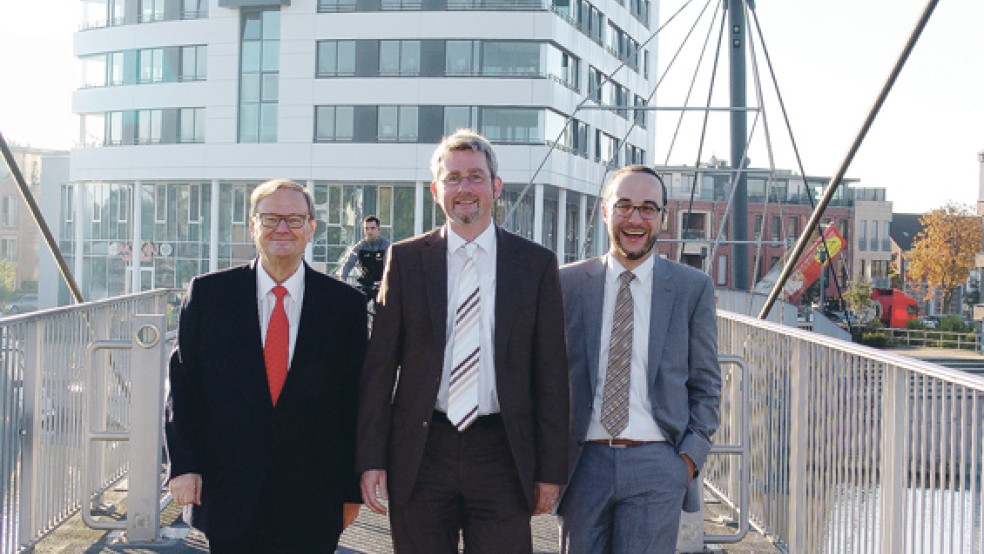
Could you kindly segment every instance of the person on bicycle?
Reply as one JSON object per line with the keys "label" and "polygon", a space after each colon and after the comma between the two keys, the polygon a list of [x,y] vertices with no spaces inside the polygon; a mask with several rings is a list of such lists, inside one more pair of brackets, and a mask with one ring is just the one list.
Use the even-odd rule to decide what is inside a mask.
{"label": "person on bicycle", "polygon": [[342,269],[341,276],[343,281],[347,280],[352,269],[358,264],[361,272],[357,280],[360,288],[366,295],[368,300],[374,300],[381,280],[385,263],[386,251],[390,244],[389,240],[380,235],[380,219],[374,215],[367,215],[363,221],[364,238],[352,247]]}

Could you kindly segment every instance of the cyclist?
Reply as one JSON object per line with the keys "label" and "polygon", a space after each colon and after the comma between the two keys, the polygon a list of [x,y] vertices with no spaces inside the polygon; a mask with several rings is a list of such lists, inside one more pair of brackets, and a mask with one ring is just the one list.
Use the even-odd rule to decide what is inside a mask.
{"label": "cyclist", "polygon": [[364,238],[351,248],[342,269],[341,275],[342,281],[347,281],[351,270],[358,264],[360,271],[360,275],[357,279],[360,289],[366,294],[368,302],[374,300],[381,280],[385,263],[386,251],[390,244],[389,240],[384,237],[380,236],[380,219],[374,215],[369,215],[364,218],[363,223]]}

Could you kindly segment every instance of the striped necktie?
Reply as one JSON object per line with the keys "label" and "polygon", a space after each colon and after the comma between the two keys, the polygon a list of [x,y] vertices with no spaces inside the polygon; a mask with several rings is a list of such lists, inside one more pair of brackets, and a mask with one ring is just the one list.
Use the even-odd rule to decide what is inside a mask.
{"label": "striped necktie", "polygon": [[613,438],[617,438],[626,428],[628,421],[630,370],[630,365],[632,350],[633,320],[633,303],[630,285],[635,276],[631,271],[626,270],[619,277],[620,284],[617,296],[613,319],[608,361],[604,385],[601,415],[601,423]]}
{"label": "striped necktie", "polygon": [[452,368],[449,383],[448,418],[460,431],[464,431],[478,417],[478,399],[480,344],[480,290],[477,270],[474,266],[474,256],[477,246],[473,243],[467,243],[461,247],[466,257],[458,282],[457,295],[458,302],[455,314],[452,355]]}

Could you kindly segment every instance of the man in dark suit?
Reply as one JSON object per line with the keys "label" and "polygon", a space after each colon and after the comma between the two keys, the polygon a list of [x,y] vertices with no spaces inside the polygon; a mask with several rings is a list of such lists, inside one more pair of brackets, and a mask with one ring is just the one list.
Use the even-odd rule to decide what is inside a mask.
{"label": "man in dark suit", "polygon": [[367,338],[367,322],[364,297],[353,288],[308,267],[301,259],[315,229],[313,203],[306,189],[288,180],[271,180],[260,185],[251,193],[251,233],[259,256],[250,264],[196,277],[190,283],[181,309],[178,343],[170,361],[170,391],[166,424],[171,494],[180,505],[192,504],[190,523],[207,534],[212,553],[334,552],[341,530],[358,514],[359,487],[354,465],[358,381]]}
{"label": "man in dark suit", "polygon": [[485,138],[463,128],[441,142],[432,159],[432,194],[447,216],[447,226],[393,245],[388,256],[360,391],[357,470],[361,472],[363,501],[377,513],[387,513],[380,499],[388,499],[393,539],[397,552],[431,554],[456,553],[461,532],[468,553],[512,554],[531,551],[530,515],[549,512],[568,473],[569,393],[563,330],[563,314],[556,257],[543,247],[501,229],[492,223],[492,207],[502,188],[492,147]]}
{"label": "man in dark suit", "polygon": [[696,510],[701,492],[696,476],[710,448],[710,440],[719,423],[720,373],[718,362],[714,292],[707,274],[654,255],[654,246],[666,205],[666,189],[658,175],[646,166],[628,166],[614,173],[604,190],[602,210],[612,244],[608,255],[565,266],[561,269],[574,411],[571,457],[576,466],[557,510],[562,519],[561,551],[570,554],[625,554],[674,553],[682,509]]}

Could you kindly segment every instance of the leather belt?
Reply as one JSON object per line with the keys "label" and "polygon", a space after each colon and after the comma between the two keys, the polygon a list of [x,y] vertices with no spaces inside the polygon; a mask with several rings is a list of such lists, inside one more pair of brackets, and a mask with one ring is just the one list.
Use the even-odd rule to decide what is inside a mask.
{"label": "leather belt", "polygon": [[640,446],[654,444],[659,441],[642,441],[618,438],[612,438],[608,439],[600,439],[590,440],[586,442],[612,447],[610,448],[620,448]]}

